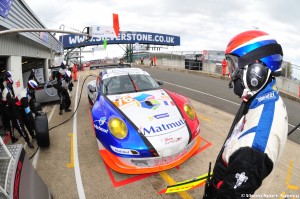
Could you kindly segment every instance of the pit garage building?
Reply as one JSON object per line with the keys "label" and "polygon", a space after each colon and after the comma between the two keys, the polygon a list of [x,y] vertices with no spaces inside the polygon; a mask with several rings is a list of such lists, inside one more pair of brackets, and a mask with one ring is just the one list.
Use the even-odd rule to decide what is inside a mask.
{"label": "pit garage building", "polygon": [[[14,82],[14,88],[17,93],[23,90],[27,83],[29,74],[31,69],[35,69],[36,76],[39,82],[44,82],[48,80],[50,74],[48,69],[55,54],[62,52],[62,45],[51,33],[45,32],[25,32],[21,33],[15,33],[0,35],[0,78],[3,78],[6,71],[11,71]],[[26,3],[24,0],[0,0],[0,31],[28,28],[46,29],[45,25],[39,20]]]}

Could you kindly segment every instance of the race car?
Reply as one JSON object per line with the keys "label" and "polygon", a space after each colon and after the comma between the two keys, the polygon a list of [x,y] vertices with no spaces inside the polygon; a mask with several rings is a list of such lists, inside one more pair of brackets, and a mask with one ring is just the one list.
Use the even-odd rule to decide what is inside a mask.
{"label": "race car", "polygon": [[162,82],[154,80],[147,71],[137,68],[110,68],[101,70],[97,79],[88,83],[88,97],[91,107],[92,119],[100,154],[107,165],[112,169],[120,173],[133,174],[137,174],[157,172],[169,169],[179,165],[191,157],[200,145],[200,124],[195,112],[189,100],[183,96],[165,89],[161,88]]}

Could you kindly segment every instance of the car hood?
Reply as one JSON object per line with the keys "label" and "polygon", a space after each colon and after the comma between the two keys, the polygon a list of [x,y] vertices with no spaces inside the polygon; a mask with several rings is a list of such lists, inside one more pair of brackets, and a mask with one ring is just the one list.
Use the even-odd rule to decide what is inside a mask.
{"label": "car hood", "polygon": [[[182,148],[187,145],[190,136],[187,125],[177,107],[175,103],[172,99],[162,88],[158,90],[154,90],[141,92],[131,93],[119,95],[111,95],[107,96],[110,101],[135,125],[144,136],[148,138],[148,139],[155,148],[159,150],[160,146],[164,146],[166,144],[173,145],[173,147],[179,147],[171,151],[176,151],[180,148]],[[180,143],[180,146],[177,145]]]}

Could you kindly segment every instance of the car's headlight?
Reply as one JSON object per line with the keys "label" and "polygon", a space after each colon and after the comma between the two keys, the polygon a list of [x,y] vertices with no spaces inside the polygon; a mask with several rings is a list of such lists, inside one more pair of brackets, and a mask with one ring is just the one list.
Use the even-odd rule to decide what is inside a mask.
{"label": "car's headlight", "polygon": [[116,117],[112,117],[112,119],[111,117],[108,123],[108,127],[113,136],[119,139],[123,139],[127,136],[128,132],[126,124],[121,119]]}
{"label": "car's headlight", "polygon": [[194,120],[196,116],[195,112],[191,106],[192,105],[186,104],[184,106],[184,110],[187,115],[189,119]]}

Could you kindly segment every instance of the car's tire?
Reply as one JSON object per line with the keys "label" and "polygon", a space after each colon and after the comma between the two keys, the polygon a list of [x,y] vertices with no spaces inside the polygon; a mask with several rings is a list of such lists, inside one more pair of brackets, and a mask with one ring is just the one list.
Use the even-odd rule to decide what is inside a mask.
{"label": "car's tire", "polygon": [[36,116],[35,121],[35,126],[36,138],[38,145],[42,148],[48,148],[50,145],[50,139],[49,135],[48,122],[47,116],[45,113],[44,115],[40,115]]}

